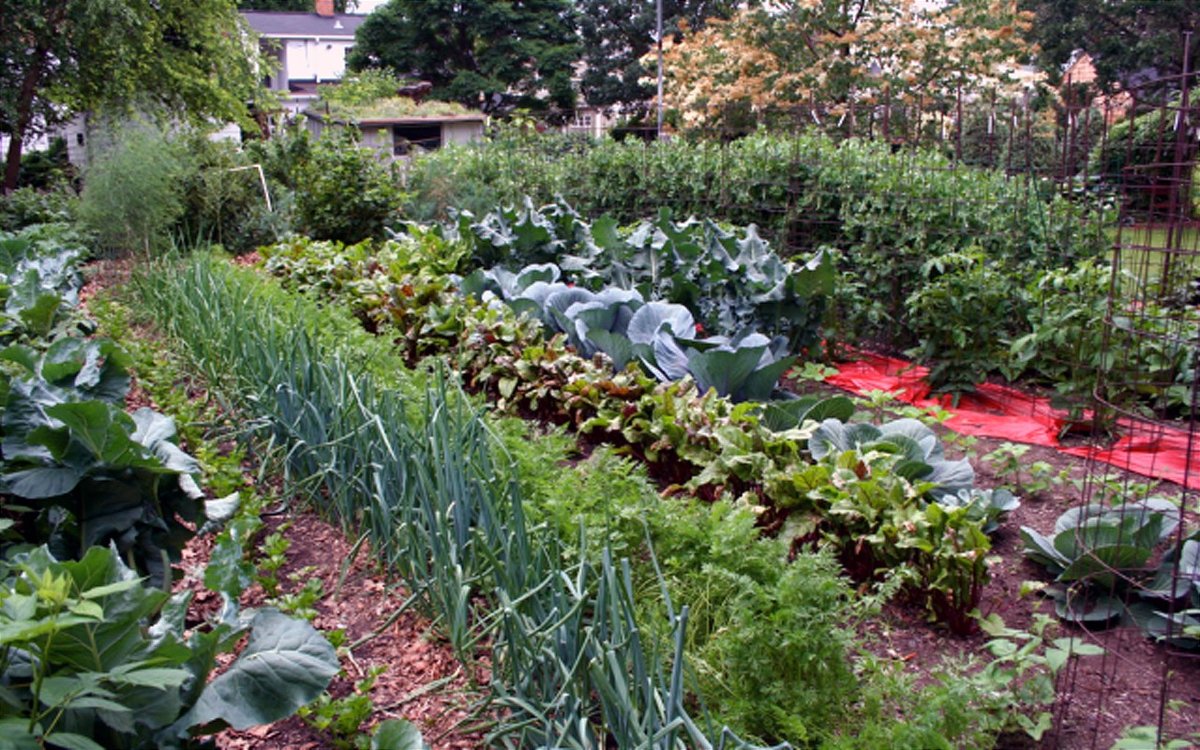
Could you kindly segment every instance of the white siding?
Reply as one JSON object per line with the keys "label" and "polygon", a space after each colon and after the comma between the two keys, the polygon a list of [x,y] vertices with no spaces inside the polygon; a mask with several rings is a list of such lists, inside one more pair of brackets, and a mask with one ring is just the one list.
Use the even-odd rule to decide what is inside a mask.
{"label": "white siding", "polygon": [[483,133],[483,123],[478,121],[470,122],[448,122],[443,124],[442,135],[443,145],[468,143],[481,137]]}
{"label": "white siding", "polygon": [[362,130],[362,145],[376,150],[380,156],[388,160],[392,158],[393,143],[392,130],[390,126],[384,126],[382,127],[364,127]]}
{"label": "white siding", "polygon": [[321,82],[341,79],[345,72],[345,60],[347,52],[353,45],[352,41],[318,40],[287,40],[284,56],[288,80],[314,80]]}

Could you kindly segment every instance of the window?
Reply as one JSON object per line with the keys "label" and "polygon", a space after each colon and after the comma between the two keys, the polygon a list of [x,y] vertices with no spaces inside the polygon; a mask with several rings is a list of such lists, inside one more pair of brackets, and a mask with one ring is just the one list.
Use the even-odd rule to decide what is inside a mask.
{"label": "window", "polygon": [[398,156],[409,155],[415,147],[424,150],[431,150],[439,148],[442,142],[442,127],[440,123],[420,124],[393,125],[393,153]]}

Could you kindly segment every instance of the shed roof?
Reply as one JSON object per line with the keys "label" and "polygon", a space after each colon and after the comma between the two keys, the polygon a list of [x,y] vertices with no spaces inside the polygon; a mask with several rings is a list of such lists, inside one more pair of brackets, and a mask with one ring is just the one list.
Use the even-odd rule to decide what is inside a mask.
{"label": "shed roof", "polygon": [[270,38],[340,38],[353,39],[356,30],[368,16],[349,14],[338,14],[328,17],[309,12],[241,11],[241,14],[259,35]]}

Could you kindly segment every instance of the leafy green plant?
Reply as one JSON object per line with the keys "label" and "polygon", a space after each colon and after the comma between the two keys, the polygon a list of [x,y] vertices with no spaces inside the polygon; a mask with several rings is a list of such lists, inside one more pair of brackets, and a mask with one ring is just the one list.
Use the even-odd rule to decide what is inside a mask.
{"label": "leafy green plant", "polygon": [[1006,341],[1013,337],[1013,319],[1020,320],[1028,300],[1007,274],[997,269],[979,248],[972,248],[965,252],[938,257],[926,262],[922,270],[928,280],[908,296],[906,302],[910,324],[920,344],[907,352],[929,367],[928,381],[934,391],[958,394],[971,391],[991,373],[1007,365]]}
{"label": "leafy green plant", "polygon": [[990,542],[987,536],[1004,514],[1018,506],[1017,500],[1004,490],[983,491],[973,487],[974,473],[967,461],[947,461],[935,432],[918,420],[902,419],[880,425],[846,424],[836,419],[826,419],[813,431],[807,445],[818,465],[793,474],[790,481],[799,502],[809,510],[791,531],[805,538],[824,528],[840,550],[840,557],[852,576],[863,581],[876,577],[882,569],[906,570],[929,612],[956,632],[971,632],[976,628],[972,613],[988,580]]}
{"label": "leafy green plant", "polygon": [[527,197],[521,207],[500,208],[477,220],[468,213],[461,214],[456,225],[440,230],[447,238],[468,243],[478,263],[559,264],[570,282],[595,290],[607,285],[638,292],[642,298],[683,305],[709,330],[732,334],[748,327],[787,337],[791,351],[817,347],[826,298],[833,292],[834,272],[831,258],[819,252],[803,264],[780,259],[751,227],[740,237],[712,222],[687,221],[677,224],[665,208],[655,220],[644,220],[635,226],[621,229],[611,216],[587,222],[570,206],[561,202],[537,209]]}
{"label": "leafy green plant", "polygon": [[382,238],[386,227],[395,221],[403,195],[393,169],[379,160],[375,151],[358,145],[357,134],[348,129],[339,134],[328,135],[312,145],[308,158],[300,167],[295,188],[295,207],[299,226],[307,234],[315,238],[354,243],[367,238]]}
{"label": "leafy green plant", "polygon": [[29,187],[21,187],[0,197],[0,231],[13,232],[33,225],[48,224],[64,224],[73,220],[79,196],[71,187],[59,184],[56,188],[49,190],[36,189]]}
{"label": "leafy green plant", "polygon": [[279,571],[287,562],[286,554],[291,545],[290,541],[281,531],[277,530],[266,535],[258,547],[259,555],[255,562],[258,571],[255,576],[255,580],[261,585],[268,596],[276,596],[279,592],[280,582],[278,578]]}
{"label": "leafy green plant", "polygon": [[951,461],[946,459],[940,440],[931,428],[916,420],[907,418],[883,423],[877,427],[866,423],[848,424],[836,419],[825,419],[809,440],[808,448],[814,459],[819,460],[829,455],[851,450],[863,453],[878,452],[895,455],[899,459],[892,470],[899,476],[912,481],[919,480],[933,485],[930,494],[935,500],[945,495],[955,495],[962,490],[971,490],[974,482],[974,470],[966,459]]}
{"label": "leafy green plant", "polygon": [[[995,658],[976,678],[980,683],[1000,689],[992,693],[1003,701],[1013,701],[1008,706],[1002,704],[996,708],[1008,709],[1005,721],[1014,725],[1035,740],[1040,740],[1051,726],[1052,716],[1049,710],[1056,698],[1055,679],[1073,657],[1103,655],[1103,649],[1079,638],[1051,638],[1052,620],[1044,615],[1036,614],[1028,631],[1010,628],[995,614],[981,620],[980,626],[991,637],[986,646]],[[1019,706],[1042,708],[1032,717],[1022,710],[1011,710]]]}
{"label": "leafy green plant", "polygon": [[77,303],[82,280],[78,267],[86,253],[71,232],[48,226],[40,226],[10,235],[0,232],[0,301],[4,304],[0,326],[0,341],[7,343],[22,339],[34,342],[47,341],[61,336],[64,328],[87,328],[80,320],[72,319],[70,312]]}
{"label": "leafy green plant", "polygon": [[313,702],[301,708],[298,714],[305,723],[328,737],[333,747],[339,750],[366,750],[380,740],[362,732],[361,727],[371,716],[376,707],[369,694],[381,674],[387,669],[384,665],[371,666],[364,677],[354,683],[352,691],[342,698],[332,698],[328,692],[323,693]]}
{"label": "leafy green plant", "polygon": [[[1092,504],[1069,509],[1056,520],[1053,535],[1047,537],[1028,527],[1022,527],[1021,534],[1027,557],[1045,566],[1055,577],[1056,584],[1046,590],[1055,600],[1059,617],[1077,622],[1107,623],[1128,615],[1123,596],[1124,589],[1146,589],[1157,570],[1148,567],[1160,544],[1174,532],[1182,521],[1182,513],[1177,505],[1163,498],[1152,497],[1142,501],[1125,503],[1114,507]],[[1171,590],[1170,600],[1177,598]]]}
{"label": "leafy green plant", "polygon": [[[4,565],[5,577],[0,586],[0,673],[6,687],[6,701],[0,705],[0,726],[14,747],[40,747],[43,743],[91,749],[106,747],[184,747],[191,737],[229,726],[242,729],[283,718],[320,693],[337,670],[333,649],[307,624],[265,609],[243,623],[226,622],[184,635],[184,617],[190,594],[169,598],[159,590],[145,587],[113,550],[94,546],[77,562],[57,562],[44,547],[20,555]],[[237,659],[213,681],[207,680],[219,654],[231,651],[248,632],[251,637]],[[157,622],[147,629],[146,619],[157,616]]]}
{"label": "leafy green plant", "polygon": [[640,292],[609,287],[597,293],[558,282],[560,269],[552,264],[531,265],[516,275],[500,269],[476,273],[463,282],[466,291],[478,293],[495,289],[519,312],[528,313],[542,322],[550,331],[564,333],[577,352],[588,358],[601,351],[610,358],[617,372],[636,359],[658,380],[667,382],[691,375],[703,392],[713,388],[718,395],[739,401],[768,399],[781,375],[796,359],[783,353],[787,342],[781,337],[772,341],[760,334],[743,331],[731,337],[713,336],[701,338],[691,313],[682,305],[655,301],[645,302]]}
{"label": "leafy green plant", "polygon": [[989,463],[999,479],[1011,481],[1011,488],[1028,496],[1036,496],[1049,490],[1063,485],[1068,479],[1070,468],[1066,467],[1056,472],[1050,464],[1044,461],[1025,462],[1024,457],[1032,447],[1028,445],[1005,442],[992,451],[982,456],[982,460]]}
{"label": "leafy green plant", "polygon": [[131,416],[116,404],[128,387],[127,358],[109,341],[86,341],[69,338],[56,341],[41,357],[25,347],[9,347],[0,356],[23,367],[26,375],[10,381],[1,424],[4,436],[0,481],[5,493],[31,508],[24,525],[29,542],[46,541],[61,557],[79,557],[92,546],[112,543],[150,576],[155,585],[164,586],[170,581],[170,561],[179,559],[183,544],[206,522],[217,523],[229,517],[237,505],[238,495],[208,501],[193,478],[201,467],[176,445],[174,421],[144,406]]}
{"label": "leafy green plant", "polygon": [[311,577],[313,569],[309,566],[289,576],[294,583],[302,579],[306,579],[301,587],[294,591],[285,593],[278,597],[277,604],[280,610],[309,621],[314,620],[319,613],[315,607],[316,603],[325,596],[324,583],[320,578]]}

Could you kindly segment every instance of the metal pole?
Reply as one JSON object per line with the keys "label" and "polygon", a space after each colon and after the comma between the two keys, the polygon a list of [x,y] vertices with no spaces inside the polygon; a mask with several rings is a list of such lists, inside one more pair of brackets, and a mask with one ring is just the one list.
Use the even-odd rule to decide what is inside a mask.
{"label": "metal pole", "polygon": [[663,103],[664,83],[663,40],[663,9],[662,0],[656,0],[656,27],[657,49],[657,120],[656,139],[661,141],[664,119],[664,107]]}

